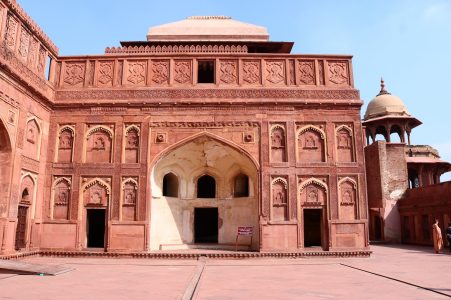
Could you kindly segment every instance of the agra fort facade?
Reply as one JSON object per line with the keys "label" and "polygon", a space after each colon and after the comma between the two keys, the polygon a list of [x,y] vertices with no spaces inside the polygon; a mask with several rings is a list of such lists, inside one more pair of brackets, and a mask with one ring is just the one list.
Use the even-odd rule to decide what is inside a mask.
{"label": "agra fort facade", "polygon": [[[0,4],[1,45],[0,62],[0,156],[0,236],[1,254],[21,250],[81,250],[96,248],[112,251],[141,252],[192,247],[206,243],[221,248],[235,243],[238,226],[253,226],[254,230],[251,249],[257,251],[300,251],[312,247],[325,251],[352,251],[368,249],[368,213],[363,145],[364,136],[360,115],[361,101],[353,80],[351,55],[291,55],[292,42],[271,42],[265,28],[236,21],[227,17],[196,17],[151,28],[145,41],[121,43],[121,47],[107,48],[104,55],[58,56],[58,49],[14,1],[2,0]],[[239,241],[245,249],[250,239],[243,236]]]}

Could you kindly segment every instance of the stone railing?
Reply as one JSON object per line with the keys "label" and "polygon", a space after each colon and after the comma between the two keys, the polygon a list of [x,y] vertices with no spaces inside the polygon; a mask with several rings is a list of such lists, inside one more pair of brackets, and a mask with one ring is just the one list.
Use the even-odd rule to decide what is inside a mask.
{"label": "stone railing", "polygon": [[[273,56],[244,55],[238,56],[217,54],[212,58],[180,56],[176,58],[162,55],[149,57],[138,55],[134,56],[112,55],[107,55],[87,58],[67,57],[61,58],[56,68],[56,83],[59,90],[87,88],[108,88],[121,87],[125,89],[131,88],[154,87],[162,88],[181,87],[187,88],[238,87],[262,87],[269,88],[294,87],[313,88],[317,87],[339,89],[353,89],[352,65],[350,56],[307,56],[295,55]],[[215,64],[214,84],[197,83],[198,61],[210,60]]]}
{"label": "stone railing", "polygon": [[164,53],[228,53],[248,53],[248,47],[245,45],[212,45],[182,44],[178,45],[173,45],[153,46],[138,46],[108,47],[104,50],[106,54],[126,53],[138,54],[145,53],[143,54]]}

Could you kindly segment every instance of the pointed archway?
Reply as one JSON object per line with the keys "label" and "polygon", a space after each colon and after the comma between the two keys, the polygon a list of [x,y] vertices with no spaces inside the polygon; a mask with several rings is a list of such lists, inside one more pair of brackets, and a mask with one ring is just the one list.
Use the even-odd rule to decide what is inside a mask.
{"label": "pointed archway", "polygon": [[7,217],[7,212],[8,206],[7,199],[9,198],[10,188],[11,173],[12,153],[12,146],[8,131],[2,120],[0,118],[0,218]]}
{"label": "pointed archway", "polygon": [[[253,226],[258,229],[258,165],[255,159],[239,146],[218,136],[208,133],[201,133],[193,136],[169,147],[155,158],[152,164],[151,174],[150,219],[150,250],[168,249],[175,247],[186,248],[187,244],[206,243],[216,243],[220,245],[234,244],[238,226]],[[234,190],[235,179],[238,174],[244,174],[248,179],[248,192],[246,197],[235,197]],[[169,172],[178,178],[178,192],[170,195],[165,191],[164,178]],[[258,238],[254,237],[253,248],[258,249]]]}

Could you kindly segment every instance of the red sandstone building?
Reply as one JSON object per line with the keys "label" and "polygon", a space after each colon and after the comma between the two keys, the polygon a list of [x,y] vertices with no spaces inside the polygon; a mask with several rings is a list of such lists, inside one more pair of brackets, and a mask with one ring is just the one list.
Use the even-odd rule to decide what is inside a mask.
{"label": "red sandstone building", "polygon": [[[293,42],[271,42],[265,28],[240,22],[226,17],[192,17],[182,21],[150,28],[146,41],[121,43],[119,48],[107,48],[104,55],[63,57],[58,55],[58,49],[14,1],[2,0],[0,4],[1,45],[0,52],[1,143],[0,242],[2,254],[17,250],[52,249],[76,250],[103,248],[108,251],[145,251],[188,248],[207,243],[223,247],[234,244],[238,226],[253,226],[255,231],[251,249],[261,251],[298,251],[312,246],[325,251],[351,251],[368,249],[368,219],[362,126],[360,118],[361,101],[353,81],[351,56],[338,55],[299,55],[290,53]],[[241,237],[239,243],[250,244],[249,237]]]}

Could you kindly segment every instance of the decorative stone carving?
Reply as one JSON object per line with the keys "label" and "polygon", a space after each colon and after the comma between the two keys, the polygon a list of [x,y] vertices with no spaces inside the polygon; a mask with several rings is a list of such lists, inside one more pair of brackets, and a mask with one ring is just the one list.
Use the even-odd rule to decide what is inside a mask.
{"label": "decorative stone carving", "polygon": [[20,37],[18,51],[21,57],[26,61],[27,59],[29,49],[30,39],[30,34],[24,29],[26,28],[22,28]]}
{"label": "decorative stone carving", "polygon": [[72,132],[69,130],[63,130],[60,135],[59,140],[59,148],[62,149],[72,149],[72,145],[73,141]]}
{"label": "decorative stone carving", "polygon": [[85,70],[85,65],[81,63],[67,63],[65,67],[65,73],[63,81],[69,85],[74,86],[80,85],[84,82]]}
{"label": "decorative stone carving", "polygon": [[322,129],[312,125],[307,125],[298,130],[298,149],[297,158],[298,162],[308,163],[313,162],[325,162],[325,134]]}
{"label": "decorative stone carving", "polygon": [[72,160],[73,141],[74,137],[74,128],[73,126],[65,125],[60,129],[59,134],[58,155],[57,161],[60,162],[71,162]]}
{"label": "decorative stone carving", "polygon": [[[38,42],[33,38],[32,37],[29,45],[28,58],[28,63],[32,69],[34,69],[36,65],[36,60],[38,47]],[[57,79],[59,77],[58,75]]]}
{"label": "decorative stone carving", "polygon": [[254,141],[254,136],[253,132],[247,132],[243,133],[243,142],[246,143],[253,143]]}
{"label": "decorative stone carving", "polygon": [[88,144],[86,150],[86,158],[87,162],[92,162],[101,163],[99,162],[108,163],[111,161],[112,147],[112,131],[108,128],[103,127],[105,126],[97,126],[90,130],[87,135]]}
{"label": "decorative stone carving", "polygon": [[251,84],[255,84],[260,83],[260,62],[258,61],[243,61],[243,80],[248,83]]}
{"label": "decorative stone carving", "polygon": [[167,133],[163,132],[158,132],[157,134],[156,132],[155,139],[155,143],[166,143],[167,141]]}
{"label": "decorative stone carving", "polygon": [[46,60],[46,50],[41,46],[39,50],[38,60],[37,65],[37,71],[42,74],[44,71],[46,63],[45,58]]}
{"label": "decorative stone carving", "polygon": [[303,206],[322,206],[327,204],[327,185],[322,181],[316,178],[309,178],[303,181],[301,180],[299,184],[299,192],[301,204]]}
{"label": "decorative stone carving", "polygon": [[266,78],[270,83],[277,84],[282,83],[285,79],[285,72],[284,63],[280,61],[267,61],[266,64],[267,75]]}
{"label": "decorative stone carving", "polygon": [[95,61],[89,61],[88,65],[87,78],[86,82],[87,86],[93,86],[94,82],[95,68]]}
{"label": "decorative stone carving", "polygon": [[220,77],[220,81],[227,84],[236,84],[238,79],[237,72],[237,62],[235,61],[221,61],[220,64],[220,69],[221,73]]}
{"label": "decorative stone carving", "polygon": [[113,62],[100,62],[99,64],[98,77],[98,82],[103,85],[110,85],[111,87],[113,80]]}
{"label": "decorative stone carving", "polygon": [[285,131],[284,127],[281,126],[283,125],[276,125],[272,127],[271,132],[271,154],[270,161],[273,162],[284,162],[286,161],[285,136]]}
{"label": "decorative stone carving", "polygon": [[122,84],[123,68],[124,63],[123,61],[119,61],[118,63],[117,70],[116,85],[120,86]]}
{"label": "decorative stone carving", "polygon": [[259,127],[259,122],[239,121],[227,121],[205,122],[171,122],[165,121],[163,122],[150,122],[150,127],[169,128],[210,128],[233,127]]}
{"label": "decorative stone carving", "polygon": [[313,85],[315,84],[315,74],[314,61],[299,61],[299,68],[298,66],[299,72],[299,78],[300,84]]}
{"label": "decorative stone carving", "polygon": [[144,84],[145,83],[146,75],[146,62],[129,62],[128,65],[128,73],[127,80],[128,82],[133,84],[134,85]]}
{"label": "decorative stone carving", "polygon": [[288,187],[286,179],[279,177],[274,179],[273,180],[271,185],[272,207],[272,219],[275,221],[286,221],[288,218],[287,212],[288,210],[288,201],[287,197],[288,193]]}
{"label": "decorative stone carving", "polygon": [[191,78],[192,76],[192,72],[191,61],[175,61],[174,72],[175,72],[174,79],[177,82],[181,84],[185,84],[190,83],[192,82]]}
{"label": "decorative stone carving", "polygon": [[39,135],[39,131],[36,121],[32,120],[27,123],[27,130],[26,139],[29,143],[33,144],[37,143],[37,139]]}
{"label": "decorative stone carving", "polygon": [[122,220],[127,221],[134,221],[136,218],[136,205],[137,201],[138,185],[137,178],[123,178],[122,185]]}
{"label": "decorative stone carving", "polygon": [[336,131],[337,155],[337,161],[342,162],[353,162],[354,160],[354,154],[352,135],[352,130],[349,126],[343,125],[338,127],[337,127]]}
{"label": "decorative stone carving", "polygon": [[320,99],[333,100],[337,102],[346,102],[348,105],[350,100],[354,100],[359,101],[360,97],[358,91],[350,89],[346,90],[313,90],[291,89],[279,89],[266,89],[164,89],[142,90],[96,90],[66,91],[62,90],[56,91],[56,100],[78,100],[81,98],[85,99],[104,100],[145,99],[145,100],[154,99],[162,100],[163,99],[171,99],[172,104],[175,99],[185,98],[190,99],[200,98],[239,99],[271,99],[272,102],[274,98],[291,99],[298,99],[315,100]]}
{"label": "decorative stone carving", "polygon": [[348,84],[348,74],[347,63],[345,62],[329,62],[329,80],[331,83],[339,85],[344,84]]}
{"label": "decorative stone carving", "polygon": [[140,130],[138,126],[134,125],[130,125],[125,128],[125,162],[128,163],[138,163],[139,157],[139,136]]}
{"label": "decorative stone carving", "polygon": [[339,191],[340,215],[340,219],[349,220],[356,219],[357,215],[356,214],[357,210],[356,204],[357,188],[357,184],[355,180],[349,177],[345,177],[340,179],[338,183]]}
{"label": "decorative stone carving", "polygon": [[169,83],[169,61],[152,61],[152,80],[154,83],[161,84],[165,84]]}
{"label": "decorative stone carving", "polygon": [[15,121],[15,115],[16,115],[14,111],[10,110],[8,112],[8,123],[14,125]]}
{"label": "decorative stone carving", "polygon": [[5,38],[7,46],[14,48],[15,45],[17,32],[18,24],[17,22],[12,16],[8,15],[7,24],[6,34]]}

